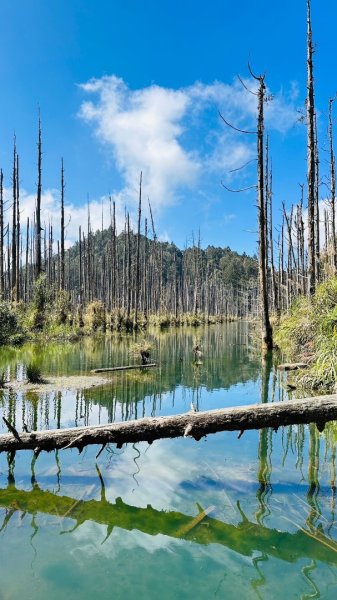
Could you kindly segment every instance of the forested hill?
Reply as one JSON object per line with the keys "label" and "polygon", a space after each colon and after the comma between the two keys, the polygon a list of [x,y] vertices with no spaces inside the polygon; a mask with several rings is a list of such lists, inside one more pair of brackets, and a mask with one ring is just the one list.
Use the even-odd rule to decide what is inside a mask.
{"label": "forested hill", "polygon": [[[177,264],[178,272],[182,273],[184,264],[192,266],[197,256],[200,275],[221,276],[222,283],[236,287],[256,284],[258,275],[257,260],[256,256],[251,257],[245,253],[239,254],[228,247],[222,247],[209,246],[205,249],[199,248],[195,245],[182,250],[173,243],[150,240],[140,235],[142,251],[147,244],[147,252],[149,256],[155,251],[160,257],[164,281],[168,280],[175,270],[175,260]],[[112,258],[114,239],[112,227],[90,234],[91,249],[97,263],[102,264],[108,257]],[[117,254],[122,258],[125,253],[125,248],[128,244],[128,236],[123,233],[116,237]],[[134,266],[136,262],[137,236],[130,232],[131,262]],[[78,242],[67,251],[69,261],[76,263],[79,259],[79,244]]]}
{"label": "forested hill", "polygon": [[[120,235],[115,235],[114,227],[84,236],[83,233],[77,243],[65,253],[65,286],[71,293],[75,302],[79,299],[80,303],[84,305],[94,300],[101,300],[108,309],[124,309],[128,314],[132,311],[148,314],[162,312],[168,312],[176,314],[206,312],[210,314],[225,314],[232,313],[235,304],[235,314],[241,314],[243,310],[243,302],[237,300],[238,290],[242,297],[245,290],[250,290],[249,295],[245,297],[245,312],[249,306],[251,294],[255,294],[257,283],[257,259],[245,254],[241,255],[229,249],[210,246],[203,250],[197,245],[181,250],[171,243],[150,239],[143,235],[139,236],[126,228]],[[56,265],[56,280],[58,269]]]}

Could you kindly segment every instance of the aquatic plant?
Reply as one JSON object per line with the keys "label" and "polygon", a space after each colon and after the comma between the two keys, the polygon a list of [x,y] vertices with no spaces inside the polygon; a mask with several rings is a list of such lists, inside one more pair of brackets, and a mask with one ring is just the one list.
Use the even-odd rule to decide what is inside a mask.
{"label": "aquatic plant", "polygon": [[32,363],[32,362],[27,364],[26,369],[26,376],[29,383],[42,383],[43,381],[41,370],[39,366],[35,363]]}

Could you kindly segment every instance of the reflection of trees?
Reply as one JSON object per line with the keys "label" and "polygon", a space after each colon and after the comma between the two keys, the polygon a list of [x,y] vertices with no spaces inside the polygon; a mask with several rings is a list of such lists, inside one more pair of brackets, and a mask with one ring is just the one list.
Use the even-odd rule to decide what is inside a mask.
{"label": "reflection of trees", "polygon": [[[200,329],[177,329],[155,334],[152,339],[156,349],[153,353],[155,359],[159,360],[159,368],[146,373],[125,372],[112,379],[109,395],[105,395],[103,390],[85,390],[83,394],[94,402],[107,406],[111,405],[111,398],[115,399],[119,403],[129,404],[123,408],[126,419],[130,417],[130,407],[132,416],[143,416],[142,403],[145,398],[153,402],[154,407],[159,404],[162,394],[171,393],[174,401],[174,390],[178,387],[192,390],[196,406],[200,397],[200,391],[204,388],[208,390],[227,389],[234,385],[258,379],[259,373],[259,363],[252,353],[249,343],[248,330],[248,324],[234,323],[223,327],[212,327]],[[196,365],[193,359],[193,349],[196,337],[201,338],[202,356],[202,364]],[[139,409],[135,404],[140,403]]]}
{"label": "reflection of trees", "polygon": [[[247,323],[232,323],[225,326],[171,329],[167,331],[147,332],[146,337],[151,339],[153,347],[152,357],[160,363],[158,368],[146,371],[134,371],[112,374],[110,382],[107,386],[79,391],[75,396],[73,415],[74,424],[89,424],[92,405],[107,409],[109,422],[118,419],[126,420],[150,414],[154,416],[160,411],[163,394],[170,394],[174,406],[175,390],[179,387],[182,393],[192,390],[191,400],[198,406],[203,390],[227,389],[236,384],[256,380],[259,376],[259,362],[250,346],[249,329]],[[43,374],[53,373],[58,375],[88,373],[92,367],[130,364],[129,348],[135,336],[112,335],[85,338],[75,345],[68,344],[30,345],[10,354],[6,364],[6,354],[0,352],[0,367],[5,364],[10,378],[23,377],[22,365],[32,359],[39,363]],[[21,393],[15,394],[5,391],[2,397],[2,404],[6,417],[20,429],[25,422],[29,429],[59,427],[63,425],[62,412],[64,393],[59,392]],[[202,347],[202,364],[195,365],[193,350],[197,337]]]}
{"label": "reflection of trees", "polygon": [[106,500],[104,485],[99,472],[101,483],[101,500],[83,500],[56,494],[50,491],[40,489],[35,480],[31,491],[18,490],[12,481],[6,488],[0,490],[0,506],[6,510],[0,531],[7,528],[12,516],[17,512],[32,514],[35,530],[39,513],[56,516],[62,521],[70,518],[74,523],[69,532],[73,531],[87,521],[93,521],[107,527],[107,537],[111,534],[115,526],[128,531],[136,529],[149,535],[165,535],[174,538],[189,540],[199,544],[219,544],[244,556],[252,556],[257,550],[264,556],[270,556],[291,563],[306,557],[313,561],[322,561],[332,565],[337,565],[337,544],[319,528],[310,532],[300,527],[295,533],[283,532],[249,521],[240,508],[242,521],[235,525],[226,523],[201,513],[198,518],[174,511],[162,511],[154,509],[149,504],[145,509],[126,504],[118,497],[113,504]]}

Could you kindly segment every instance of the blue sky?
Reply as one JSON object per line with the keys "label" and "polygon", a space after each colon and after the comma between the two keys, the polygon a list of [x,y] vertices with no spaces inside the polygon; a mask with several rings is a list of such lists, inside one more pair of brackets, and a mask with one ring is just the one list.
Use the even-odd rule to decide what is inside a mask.
{"label": "blue sky", "polygon": [[[298,122],[298,110],[303,109],[306,89],[306,0],[284,0],[282,4],[263,0],[231,2],[226,1],[154,0],[2,0],[0,6],[1,31],[0,40],[0,164],[4,171],[6,187],[10,188],[13,133],[15,129],[21,164],[22,220],[33,211],[36,186],[36,147],[38,106],[41,111],[43,130],[43,155],[44,220],[52,218],[56,231],[58,226],[60,158],[64,157],[66,173],[66,199],[70,220],[67,231],[68,243],[75,239],[79,224],[86,221],[86,203],[90,199],[93,227],[100,226],[102,205],[106,224],[109,211],[108,194],[116,200],[118,217],[121,223],[125,205],[133,213],[136,205],[139,171],[143,171],[144,199],[151,198],[158,235],[183,247],[200,229],[202,244],[227,245],[239,251],[253,252],[257,249],[255,193],[231,194],[221,186],[221,180],[235,188],[255,183],[255,163],[238,172],[229,173],[255,156],[255,138],[230,132],[218,117],[218,110],[238,126],[254,127],[255,113],[254,97],[244,90],[235,76],[239,74],[248,82],[247,60],[257,72],[266,72],[266,82],[275,99],[266,107],[266,120],[269,132],[274,172],[275,222],[282,200],[289,206],[299,198],[299,184],[305,181],[306,157],[305,126]],[[312,1],[315,54],[316,100],[318,109],[322,170],[326,169],[324,148],[326,144],[326,115],[328,100],[337,90],[335,26],[337,10],[334,0]],[[327,193],[322,185],[321,196]]]}

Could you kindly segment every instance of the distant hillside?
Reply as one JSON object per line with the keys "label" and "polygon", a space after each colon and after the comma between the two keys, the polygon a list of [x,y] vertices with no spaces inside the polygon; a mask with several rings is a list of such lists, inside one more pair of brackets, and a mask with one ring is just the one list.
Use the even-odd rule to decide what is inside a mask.
{"label": "distant hillside", "polygon": [[255,294],[257,283],[257,259],[244,254],[241,255],[227,247],[223,248],[210,246],[205,249],[194,246],[181,250],[172,243],[149,239],[143,235],[138,236],[131,231],[125,231],[117,236],[111,227],[84,237],[66,252],[66,284],[69,291],[84,304],[94,300],[101,300],[108,309],[124,308],[128,313],[138,310],[146,314],[169,311],[174,314],[207,312],[209,314],[226,314],[230,312],[243,313],[243,303],[242,296],[244,290],[248,290],[245,300],[245,312],[249,311],[250,297]]}

